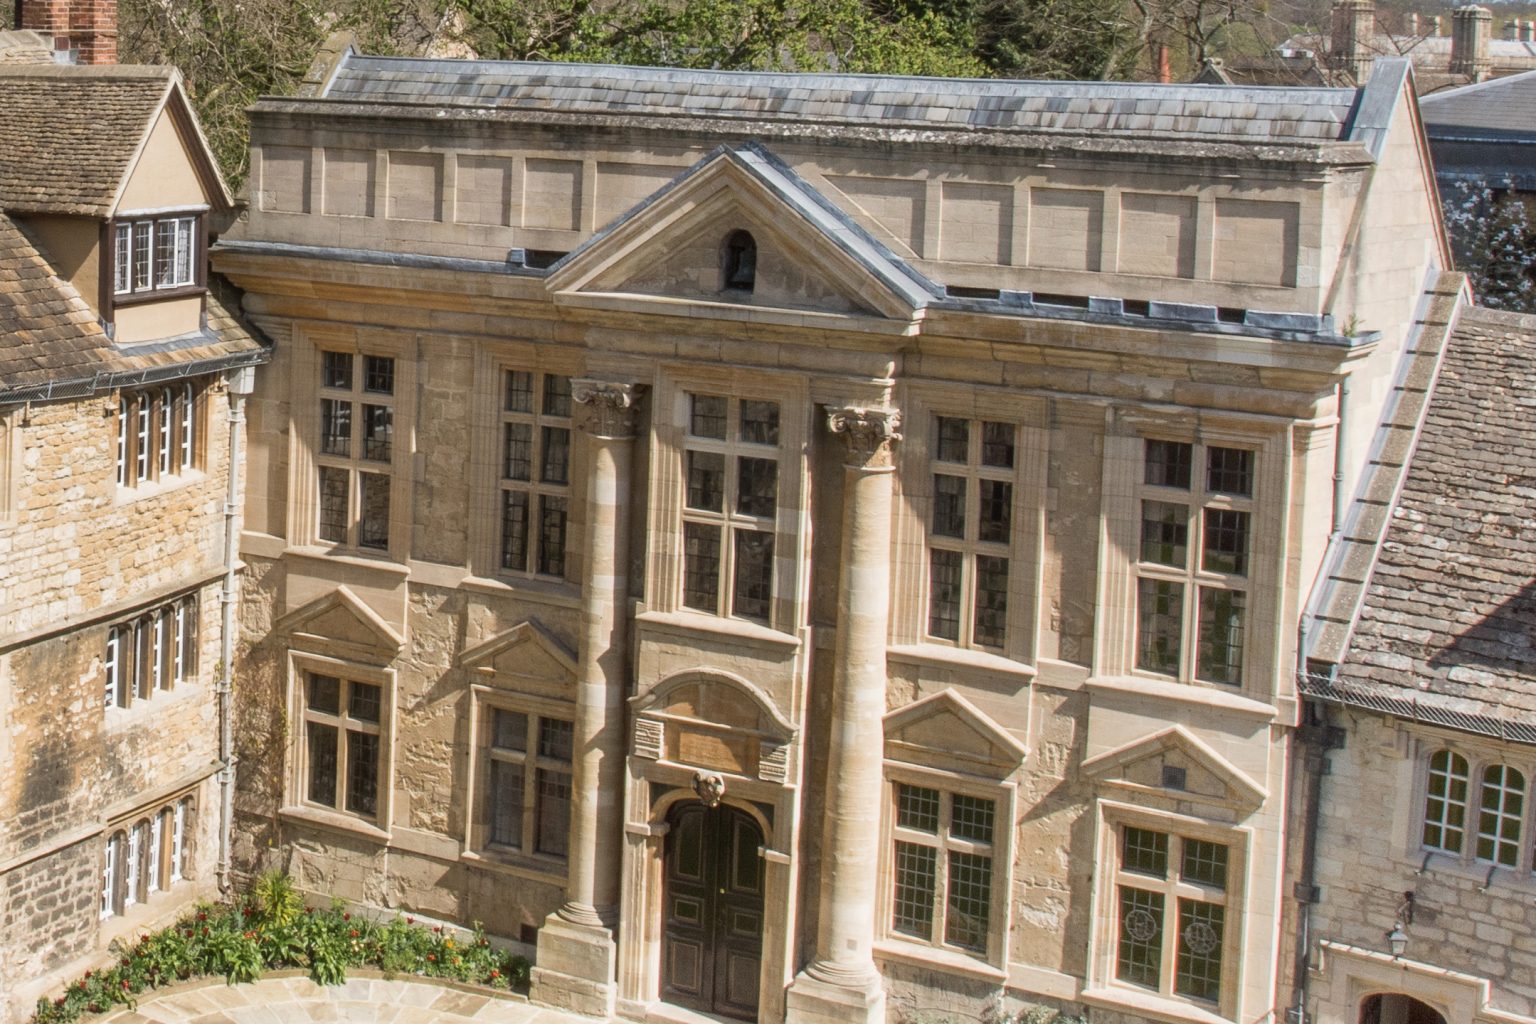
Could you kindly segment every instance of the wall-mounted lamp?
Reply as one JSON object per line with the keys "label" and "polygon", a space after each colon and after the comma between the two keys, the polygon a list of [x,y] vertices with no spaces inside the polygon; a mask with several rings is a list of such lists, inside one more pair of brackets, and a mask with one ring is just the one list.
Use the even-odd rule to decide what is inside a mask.
{"label": "wall-mounted lamp", "polygon": [[1396,922],[1393,928],[1385,937],[1390,949],[1392,957],[1396,959],[1401,957],[1405,952],[1408,941],[1408,936],[1404,930],[1402,922]]}

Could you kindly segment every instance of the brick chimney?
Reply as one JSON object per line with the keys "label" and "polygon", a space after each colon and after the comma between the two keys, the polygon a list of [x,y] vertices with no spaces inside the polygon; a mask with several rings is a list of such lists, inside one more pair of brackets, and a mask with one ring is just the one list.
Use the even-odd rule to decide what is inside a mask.
{"label": "brick chimney", "polygon": [[1451,56],[1449,69],[1452,73],[1469,75],[1474,81],[1480,82],[1486,78],[1490,68],[1489,47],[1492,25],[1492,13],[1485,8],[1474,5],[1467,5],[1454,10],[1452,14],[1452,33]]}
{"label": "brick chimney", "polygon": [[1362,84],[1369,75],[1373,57],[1371,45],[1375,32],[1375,9],[1373,0],[1335,0],[1332,7],[1332,29],[1330,37],[1330,50],[1335,66],[1349,73],[1357,84]]}
{"label": "brick chimney", "polygon": [[16,0],[16,27],[51,35],[54,44],[55,60],[60,63],[115,64],[117,56],[117,0]]}

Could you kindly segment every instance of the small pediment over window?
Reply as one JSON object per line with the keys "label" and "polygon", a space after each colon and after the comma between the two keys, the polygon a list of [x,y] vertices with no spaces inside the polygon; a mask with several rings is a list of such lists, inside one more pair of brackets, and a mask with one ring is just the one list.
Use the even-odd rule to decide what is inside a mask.
{"label": "small pediment over window", "polygon": [[461,655],[461,664],[476,682],[526,693],[540,693],[572,700],[576,676],[576,654],[550,632],[534,621],[527,620],[468,649]]}
{"label": "small pediment over window", "polygon": [[374,663],[383,663],[393,660],[404,649],[404,637],[345,586],[339,587],[285,615],[275,623],[275,630],[292,648]]}
{"label": "small pediment over window", "polygon": [[1176,725],[1086,760],[1082,766],[1083,773],[1091,779],[1146,793],[1159,793],[1171,801],[1222,804],[1246,811],[1254,810],[1268,798],[1267,790],[1234,764],[1181,726]]}
{"label": "small pediment over window", "polygon": [[884,720],[885,756],[893,760],[935,766],[944,766],[1001,778],[1016,770],[1027,754],[1027,747],[1011,733],[955,691],[946,689],[886,715]]}

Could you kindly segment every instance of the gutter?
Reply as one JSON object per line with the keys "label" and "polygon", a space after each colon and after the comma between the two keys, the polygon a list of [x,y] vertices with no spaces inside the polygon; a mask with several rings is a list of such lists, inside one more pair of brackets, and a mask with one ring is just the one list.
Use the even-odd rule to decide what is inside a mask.
{"label": "gutter", "polygon": [[133,387],[263,364],[270,360],[270,350],[263,348],[213,358],[140,369],[98,372],[92,376],[49,380],[39,384],[21,385],[0,389],[0,406],[36,401],[41,402],[84,398],[99,393],[109,392],[122,387]]}

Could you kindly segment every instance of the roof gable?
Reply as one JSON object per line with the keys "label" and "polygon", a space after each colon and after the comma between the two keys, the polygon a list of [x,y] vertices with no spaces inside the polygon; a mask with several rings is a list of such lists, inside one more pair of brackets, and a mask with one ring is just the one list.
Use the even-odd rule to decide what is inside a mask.
{"label": "roof gable", "polygon": [[274,625],[274,631],[285,637],[292,646],[346,655],[366,662],[388,662],[398,655],[404,646],[405,638],[346,587],[342,586],[282,616]]}
{"label": "roof gable", "polygon": [[1027,747],[999,724],[954,690],[946,689],[885,715],[884,719],[885,755],[890,759],[914,763],[933,764],[936,757],[951,762],[963,762],[949,765],[1000,777],[1010,774],[1027,756]]}
{"label": "roof gable", "polygon": [[[1086,777],[1142,792],[1161,792],[1181,800],[1192,798],[1231,805],[1245,811],[1256,809],[1268,796],[1267,790],[1235,765],[1181,726],[1175,725],[1149,736],[1143,737],[1085,760],[1081,768]],[[1170,780],[1183,779],[1182,785],[1170,785]],[[1175,769],[1171,776],[1166,769]]]}
{"label": "roof gable", "polygon": [[227,210],[233,201],[217,170],[174,69],[115,65],[94,67],[22,64],[0,66],[0,108],[6,112],[0,123],[0,207],[11,213],[44,213],[108,217],[114,213],[132,167],[136,164],[162,111],[169,111],[212,205]]}
{"label": "roof gable", "polygon": [[[943,294],[941,288],[903,262],[763,147],[751,143],[740,147],[722,146],[564,258],[550,274],[549,289],[568,295],[625,292],[743,305],[794,308],[905,320]],[[750,231],[757,247],[757,285],[749,295],[720,287],[720,251],[726,237],[736,230]]]}

